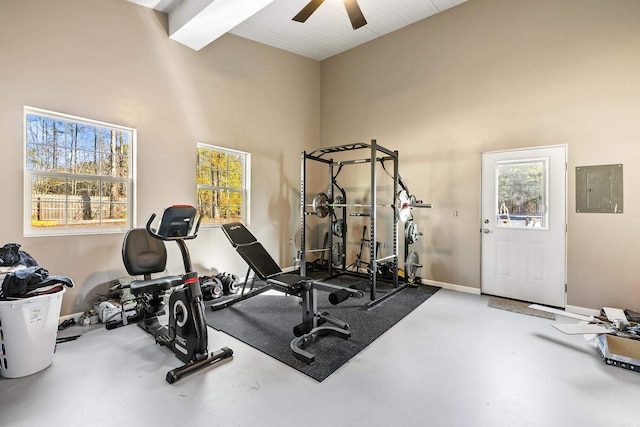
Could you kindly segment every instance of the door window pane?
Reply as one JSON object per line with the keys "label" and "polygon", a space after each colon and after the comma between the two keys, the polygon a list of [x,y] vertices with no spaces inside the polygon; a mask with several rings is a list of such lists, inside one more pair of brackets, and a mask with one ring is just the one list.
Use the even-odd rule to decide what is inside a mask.
{"label": "door window pane", "polygon": [[548,159],[535,159],[513,162],[500,162],[496,163],[497,195],[497,226],[502,227],[542,228],[547,229],[547,178],[548,172],[547,167]]}

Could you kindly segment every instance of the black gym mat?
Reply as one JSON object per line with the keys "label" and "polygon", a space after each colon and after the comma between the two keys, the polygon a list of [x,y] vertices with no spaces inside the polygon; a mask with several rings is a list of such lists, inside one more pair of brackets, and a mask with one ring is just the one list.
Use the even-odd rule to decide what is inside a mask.
{"label": "black gym mat", "polygon": [[[291,329],[302,320],[300,298],[271,292],[253,297],[221,310],[215,311],[210,310],[209,305],[219,303],[220,299],[206,305],[207,325],[232,336],[319,381],[324,380],[359,352],[430,297],[440,288],[421,284],[417,288],[408,287],[370,309],[365,311],[363,307],[369,300],[369,293],[362,299],[350,299],[336,306],[329,304],[327,292],[318,291],[318,309],[348,323],[351,327],[352,337],[347,340],[331,335],[322,337],[303,347],[315,355],[315,362],[310,365],[295,358],[290,348],[290,341],[295,338]],[[346,275],[326,281],[346,287],[356,279]],[[377,284],[380,297],[392,287],[385,290],[385,284]]]}

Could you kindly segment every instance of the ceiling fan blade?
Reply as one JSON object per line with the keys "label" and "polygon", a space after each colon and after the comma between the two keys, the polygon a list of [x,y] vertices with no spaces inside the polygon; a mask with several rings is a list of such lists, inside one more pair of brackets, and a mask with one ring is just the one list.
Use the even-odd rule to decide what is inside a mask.
{"label": "ceiling fan blade", "polygon": [[291,19],[298,22],[305,22],[325,0],[311,0],[297,15]]}
{"label": "ceiling fan blade", "polygon": [[367,22],[356,0],[344,0],[344,4],[347,10],[353,29],[355,30],[367,24]]}

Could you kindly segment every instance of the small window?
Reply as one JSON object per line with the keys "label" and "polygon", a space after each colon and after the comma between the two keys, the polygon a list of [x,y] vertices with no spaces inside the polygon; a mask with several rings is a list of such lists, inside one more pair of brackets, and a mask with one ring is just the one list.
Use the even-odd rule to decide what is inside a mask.
{"label": "small window", "polygon": [[513,162],[498,162],[496,166],[497,188],[497,225],[504,227],[516,227],[542,229],[547,229],[547,205],[548,159],[532,159]]}
{"label": "small window", "polygon": [[132,160],[131,156],[136,134],[134,129],[127,128],[33,108],[24,107],[25,181],[25,212],[24,235],[86,234],[124,231],[132,227],[133,196],[132,191]]}
{"label": "small window", "polygon": [[202,218],[201,225],[213,225],[231,222],[241,222],[248,224],[249,214],[250,154],[238,151],[199,143],[197,147],[197,208]]}

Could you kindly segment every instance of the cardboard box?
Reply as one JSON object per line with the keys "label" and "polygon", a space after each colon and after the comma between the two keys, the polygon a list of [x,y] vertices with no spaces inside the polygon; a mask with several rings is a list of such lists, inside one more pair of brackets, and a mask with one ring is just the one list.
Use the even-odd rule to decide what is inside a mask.
{"label": "cardboard box", "polygon": [[640,373],[640,340],[619,337],[614,335],[607,334],[603,334],[597,337],[597,348],[603,359],[607,364],[635,371]]}

